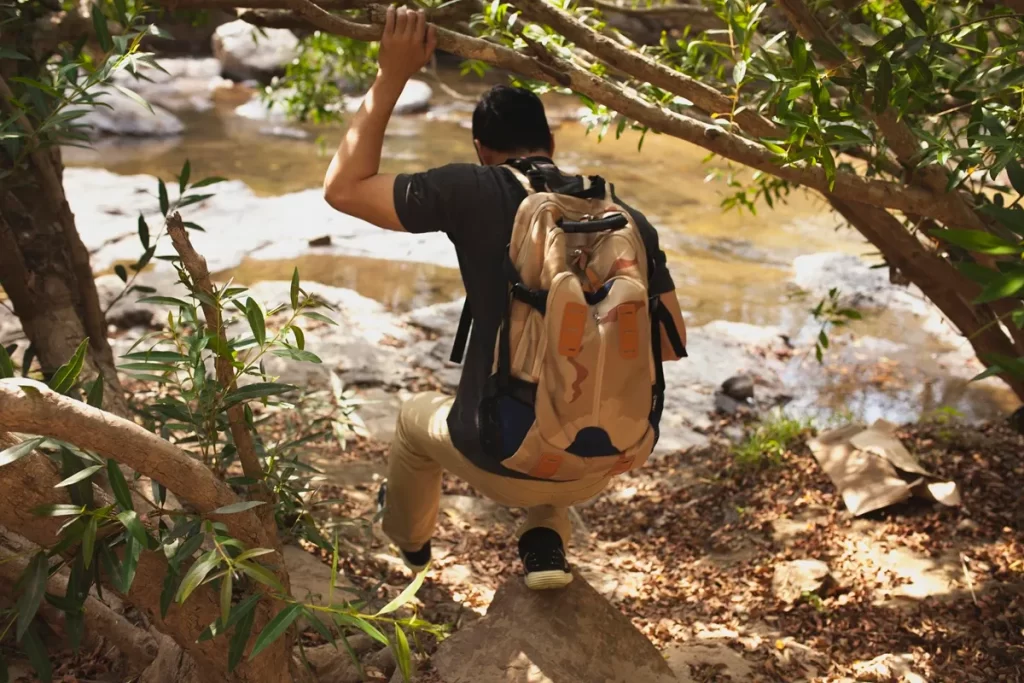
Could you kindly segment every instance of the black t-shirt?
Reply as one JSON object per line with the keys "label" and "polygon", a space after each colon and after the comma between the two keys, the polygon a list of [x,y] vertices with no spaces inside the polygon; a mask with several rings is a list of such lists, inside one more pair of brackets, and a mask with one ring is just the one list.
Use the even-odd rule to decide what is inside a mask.
{"label": "black t-shirt", "polygon": [[[452,164],[421,173],[399,175],[395,180],[394,203],[402,226],[410,233],[445,232],[455,246],[469,305],[473,315],[473,327],[454,404],[447,420],[453,444],[475,465],[485,470],[517,478],[523,476],[501,466],[496,456],[488,456],[481,447],[477,411],[486,381],[492,370],[494,348],[503,313],[509,283],[502,269],[517,209],[528,194],[510,170],[504,167],[469,164]],[[657,232],[645,217],[615,197],[615,201],[629,211],[640,230],[655,266],[649,285],[651,296],[671,292],[675,288],[666,266],[666,259],[658,244]]]}

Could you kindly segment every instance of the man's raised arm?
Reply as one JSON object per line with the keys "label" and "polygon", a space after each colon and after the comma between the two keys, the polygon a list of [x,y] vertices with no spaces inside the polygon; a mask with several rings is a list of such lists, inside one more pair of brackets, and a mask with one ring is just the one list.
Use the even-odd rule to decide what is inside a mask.
{"label": "man's raised arm", "polygon": [[389,7],[379,53],[379,71],[376,79],[350,124],[329,167],[324,182],[324,198],[336,210],[391,230],[404,230],[395,208],[393,195],[395,176],[378,173],[385,130],[395,105],[408,80],[428,62],[436,44],[435,27],[427,25],[423,11],[411,11],[405,8]]}

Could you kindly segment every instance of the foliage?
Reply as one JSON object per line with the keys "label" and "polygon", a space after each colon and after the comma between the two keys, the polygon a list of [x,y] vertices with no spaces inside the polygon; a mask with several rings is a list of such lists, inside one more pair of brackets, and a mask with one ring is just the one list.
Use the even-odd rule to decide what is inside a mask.
{"label": "foliage", "polygon": [[[443,630],[416,617],[397,617],[393,614],[412,599],[425,577],[421,573],[398,597],[376,612],[363,611],[372,597],[337,607],[296,600],[285,592],[275,570],[258,559],[275,551],[267,548],[249,548],[231,535],[226,524],[169,507],[166,488],[156,482],[143,492],[137,475],[98,455],[54,439],[36,437],[0,452],[0,467],[38,450],[61,463],[71,503],[51,505],[35,513],[65,519],[57,546],[38,552],[21,578],[25,588],[17,606],[0,614],[0,633],[10,630],[43,679],[50,680],[34,619],[43,598],[65,613],[73,647],[81,641],[83,602],[103,571],[118,592],[130,590],[142,551],[160,551],[169,561],[160,607],[165,614],[172,602],[183,603],[202,585],[210,585],[220,594],[221,618],[208,626],[201,639],[225,636],[229,669],[236,667],[250,641],[252,660],[303,616],[331,642],[337,637],[320,626],[315,613],[325,613],[345,632],[357,630],[395,648],[400,661],[411,661],[406,631],[442,635]],[[179,296],[156,295],[127,279],[125,289],[146,294],[139,301],[168,307],[166,327],[137,341],[125,355],[119,369],[156,390],[137,393],[136,408],[144,426],[191,453],[242,494],[255,484],[265,484],[274,494],[275,518],[283,529],[332,553],[332,587],[337,584],[338,548],[318,528],[306,502],[314,469],[301,462],[300,446],[331,432],[339,439],[360,423],[353,414],[352,395],[336,382],[330,398],[341,415],[324,420],[323,431],[299,434],[277,443],[264,442],[258,429],[269,406],[291,408],[298,388],[279,382],[265,371],[264,361],[269,354],[300,362],[321,362],[305,345],[304,321],[332,322],[322,311],[330,307],[303,288],[297,270],[293,275],[288,303],[267,309],[230,281],[208,296],[185,269],[177,255],[155,256],[176,266],[183,294]],[[101,380],[83,385],[79,380],[88,345],[85,339],[75,354],[47,383],[54,390],[102,408]],[[226,412],[235,405],[243,405],[246,425],[254,440],[263,472],[259,481],[236,475],[238,456]],[[166,182],[158,181],[157,195],[164,217],[204,196],[190,193],[216,183],[216,178],[191,183],[188,161],[175,184],[179,196],[171,201]],[[264,595],[285,604],[259,634],[252,634],[256,606]],[[63,569],[71,572],[66,596],[46,594],[46,577]],[[154,255],[164,228],[151,240],[143,216],[139,217],[139,236],[146,260]],[[94,477],[106,474],[115,500],[101,505],[92,486]],[[214,511],[219,515],[239,514],[267,503],[242,498],[240,502]],[[230,382],[220,382],[209,370],[218,358],[230,360]],[[6,351],[0,351],[0,379],[14,377],[14,366]],[[218,334],[202,311],[215,311],[229,333]],[[153,511],[135,509],[140,499]]]}
{"label": "foliage", "polygon": [[842,306],[840,301],[841,297],[839,288],[830,288],[827,297],[822,299],[811,312],[812,317],[821,325],[815,341],[815,353],[818,363],[823,363],[824,352],[830,347],[830,339],[828,333],[831,329],[844,327],[854,320],[859,320],[863,317],[857,310]]}
{"label": "foliage", "polygon": [[777,410],[767,419],[761,422],[746,438],[743,442],[734,448],[734,455],[737,463],[742,467],[757,467],[780,464],[784,455],[811,427],[810,423],[792,418]]}

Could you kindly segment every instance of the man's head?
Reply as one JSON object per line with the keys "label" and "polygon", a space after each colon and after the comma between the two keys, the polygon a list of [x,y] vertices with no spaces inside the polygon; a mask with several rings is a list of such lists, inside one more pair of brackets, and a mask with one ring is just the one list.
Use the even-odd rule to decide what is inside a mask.
{"label": "man's head", "polygon": [[479,159],[485,165],[498,165],[510,158],[536,155],[551,156],[554,151],[554,141],[547,120],[543,104],[535,94],[525,89],[499,85],[487,92],[479,101],[474,111],[472,123],[472,132]]}

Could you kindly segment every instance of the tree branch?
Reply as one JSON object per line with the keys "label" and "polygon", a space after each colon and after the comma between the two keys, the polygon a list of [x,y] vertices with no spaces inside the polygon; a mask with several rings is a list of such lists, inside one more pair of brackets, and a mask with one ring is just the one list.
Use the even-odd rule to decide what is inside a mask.
{"label": "tree branch", "polygon": [[[690,117],[667,110],[643,100],[620,87],[571,64],[558,60],[569,79],[567,87],[658,132],[665,133],[697,145],[723,157],[804,186],[853,201],[861,201],[885,208],[931,216],[944,222],[957,223],[956,217],[936,201],[931,192],[895,183],[868,179],[844,171],[836,174],[834,191],[830,190],[825,171],[818,167],[781,166],[777,157],[761,145]],[[438,48],[466,59],[477,59],[528,78],[560,86],[564,85],[535,59],[500,45],[438,27]],[[360,24],[334,16],[306,0],[259,0],[301,8],[301,14],[314,28],[359,40],[370,41],[380,40],[382,26]],[[159,0],[166,5],[176,0]]]}
{"label": "tree branch", "polygon": [[[670,68],[591,29],[568,13],[550,4],[545,0],[513,0],[528,18],[539,23],[544,23],[609,65],[626,73],[642,82],[647,82],[671,93],[689,100],[709,115],[730,119],[736,107],[734,100],[714,88]],[[735,122],[750,134],[757,137],[772,138],[782,137],[783,133],[777,126],[748,108],[735,117]]]}
{"label": "tree branch", "polygon": [[[217,295],[211,280],[206,260],[195,251],[179,214],[175,212],[167,218],[167,231],[185,269],[193,279],[194,286],[212,301]],[[226,409],[231,433],[244,474],[247,478],[262,482],[264,475],[263,468],[255,451],[251,434],[246,423],[243,404],[237,404]],[[215,362],[217,380],[225,394],[236,389],[232,363],[229,357],[218,353]],[[223,348],[227,348],[227,339],[224,332],[220,310],[217,306],[203,301],[202,306],[210,333],[219,339]]]}

